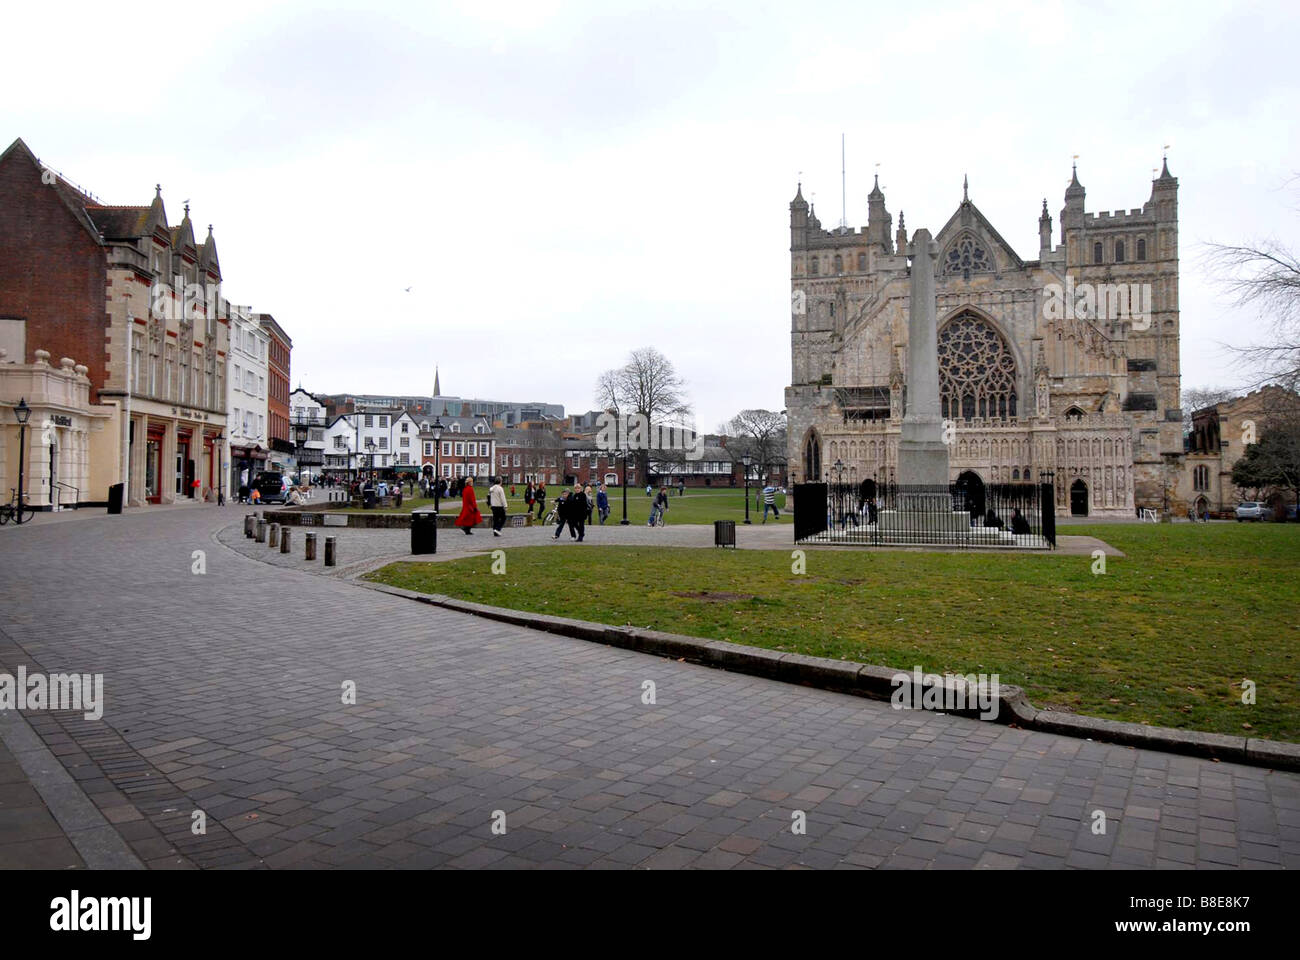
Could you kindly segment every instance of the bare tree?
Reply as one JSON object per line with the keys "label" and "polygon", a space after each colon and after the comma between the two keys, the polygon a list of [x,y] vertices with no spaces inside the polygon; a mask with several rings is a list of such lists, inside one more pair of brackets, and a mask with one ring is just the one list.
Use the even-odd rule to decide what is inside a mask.
{"label": "bare tree", "polygon": [[[613,409],[623,418],[633,415],[644,416],[648,430],[648,446],[654,446],[655,426],[685,424],[691,413],[691,407],[685,396],[685,382],[676,372],[671,362],[652,346],[633,350],[624,366],[603,372],[596,383],[596,402],[606,409]],[[648,450],[637,451],[637,457],[646,467]]]}
{"label": "bare tree", "polygon": [[728,425],[728,433],[738,441],[727,446],[735,459],[747,452],[758,466],[760,477],[767,474],[769,466],[781,460],[786,441],[787,418],[784,412],[775,412],[762,409],[747,409],[734,416]]}
{"label": "bare tree", "polygon": [[1272,382],[1293,390],[1300,384],[1300,257],[1277,241],[1272,239],[1248,245],[1209,244],[1207,262],[1220,272],[1220,285],[1234,297],[1238,306],[1255,308],[1265,320],[1268,326],[1265,342],[1233,349],[1239,354],[1239,362],[1250,369],[1253,388]]}

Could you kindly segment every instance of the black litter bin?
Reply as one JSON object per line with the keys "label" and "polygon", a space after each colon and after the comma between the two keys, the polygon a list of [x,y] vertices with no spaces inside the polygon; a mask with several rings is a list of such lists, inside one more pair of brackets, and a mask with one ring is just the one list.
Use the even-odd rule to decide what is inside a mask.
{"label": "black litter bin", "polygon": [[123,509],[124,489],[124,484],[119,483],[110,486],[108,494],[108,501],[107,514],[121,514]]}
{"label": "black litter bin", "polygon": [[734,520],[719,520],[714,522],[715,532],[715,546],[723,547],[728,546],[736,548],[736,524]]}
{"label": "black litter bin", "polygon": [[436,553],[437,529],[437,511],[428,508],[412,511],[411,530],[411,553],[415,555]]}

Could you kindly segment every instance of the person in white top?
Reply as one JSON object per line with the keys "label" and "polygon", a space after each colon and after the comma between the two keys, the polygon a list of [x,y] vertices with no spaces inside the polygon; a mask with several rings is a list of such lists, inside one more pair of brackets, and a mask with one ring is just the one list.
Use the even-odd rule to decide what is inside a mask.
{"label": "person in white top", "polygon": [[499,477],[493,477],[489,492],[489,505],[493,516],[492,525],[494,536],[501,536],[500,531],[505,525],[507,509],[507,498]]}

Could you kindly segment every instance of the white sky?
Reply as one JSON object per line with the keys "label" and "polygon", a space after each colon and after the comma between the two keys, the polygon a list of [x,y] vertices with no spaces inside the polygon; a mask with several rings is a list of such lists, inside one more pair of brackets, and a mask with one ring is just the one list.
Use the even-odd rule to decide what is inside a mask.
{"label": "white sky", "polygon": [[293,338],[293,383],[318,392],[430,393],[437,363],[444,392],[484,398],[561,402],[573,413],[592,407],[595,377],[644,344],[662,349],[689,383],[699,429],[710,430],[743,407],[781,408],[790,373],[788,211],[799,170],[826,227],[840,219],[840,132],[848,137],[848,220],[862,226],[876,162],[894,221],[938,231],[960,200],[963,173],[974,201],[1023,258],[1035,258],[1042,197],[1054,219],[1054,243],[1073,153],[1091,211],[1142,206],[1165,143],[1180,186],[1183,387],[1244,382],[1220,346],[1263,335],[1262,321],[1234,309],[1203,268],[1201,243],[1274,237],[1300,248],[1295,50],[1300,6],[1290,3],[935,3],[922,7],[852,3],[576,3],[490,2],[176,5],[171,3],[22,5],[5,8],[4,89],[29,92],[0,104],[0,140],[21,136],[41,159],[110,204],[148,204],[159,181],[173,223],[189,198],[198,238],[214,223],[228,298],[272,313]]}

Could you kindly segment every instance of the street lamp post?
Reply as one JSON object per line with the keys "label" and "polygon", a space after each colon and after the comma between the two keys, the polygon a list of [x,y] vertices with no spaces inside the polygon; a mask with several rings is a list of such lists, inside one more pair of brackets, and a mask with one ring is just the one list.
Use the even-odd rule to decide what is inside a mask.
{"label": "street lamp post", "polygon": [[744,525],[751,525],[748,496],[748,489],[749,469],[752,462],[752,457],[748,454],[744,454],[741,459],[744,473],[743,478],[745,506],[745,512]]}
{"label": "street lamp post", "polygon": [[296,457],[298,468],[298,480],[300,485],[302,484],[303,464],[303,455],[308,434],[308,429],[307,425],[300,421],[294,424],[294,434],[296,446]]}
{"label": "street lamp post", "polygon": [[440,499],[439,497],[441,481],[440,464],[440,444],[443,428],[440,418],[436,417],[432,427],[432,432],[434,440],[435,460],[434,492],[435,506],[435,516],[438,512]]}
{"label": "street lamp post", "polygon": [[24,522],[24,484],[25,462],[25,433],[31,410],[26,403],[24,398],[20,398],[20,402],[15,409],[15,416],[20,427],[19,466],[15,519],[18,524]]}

